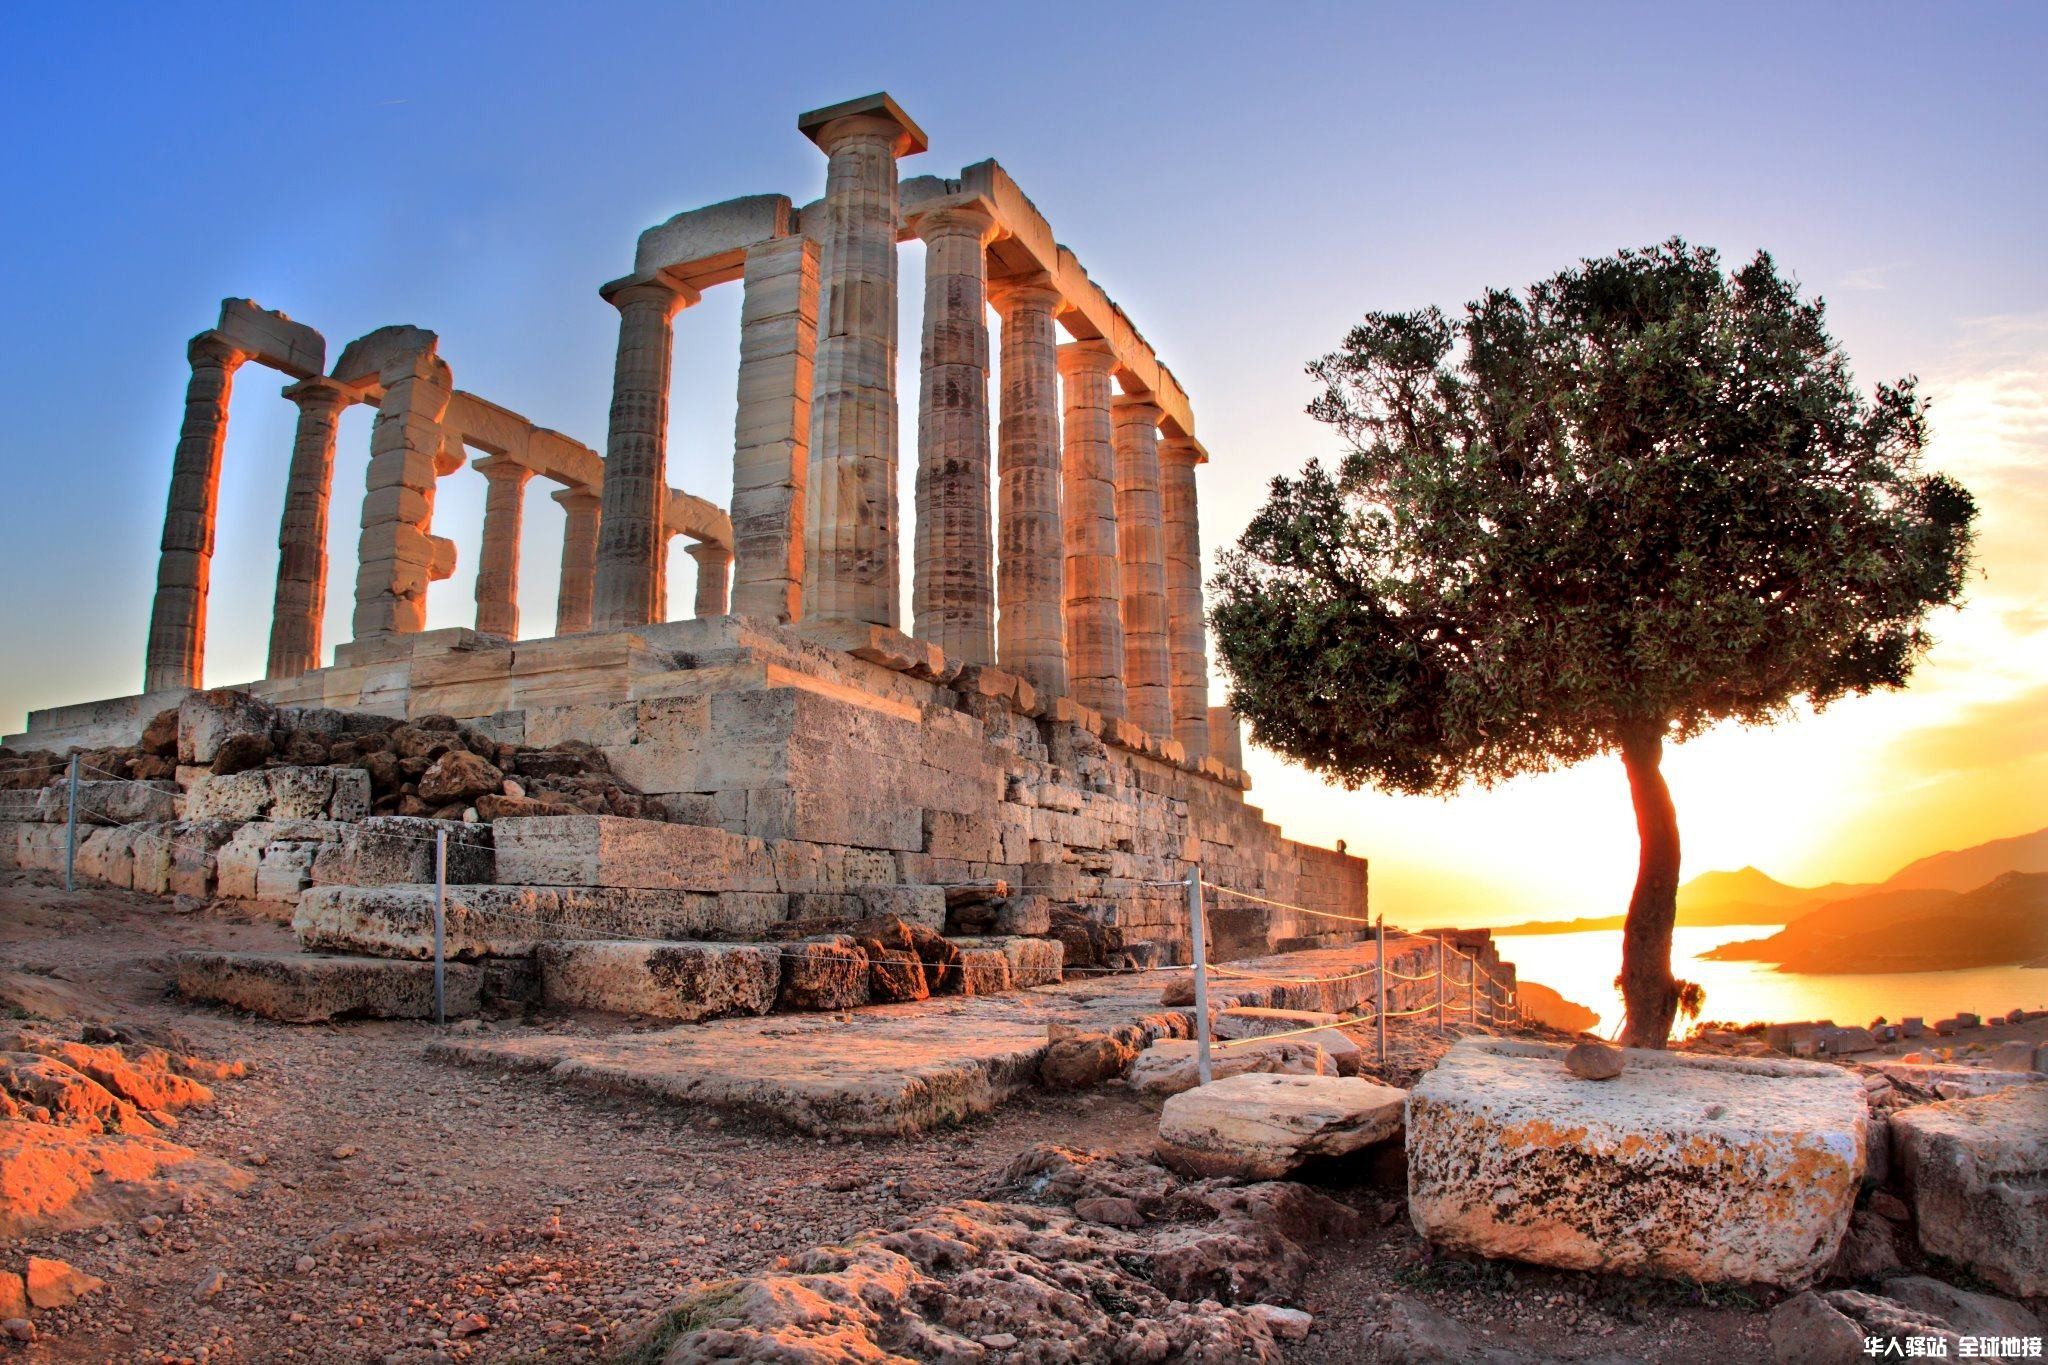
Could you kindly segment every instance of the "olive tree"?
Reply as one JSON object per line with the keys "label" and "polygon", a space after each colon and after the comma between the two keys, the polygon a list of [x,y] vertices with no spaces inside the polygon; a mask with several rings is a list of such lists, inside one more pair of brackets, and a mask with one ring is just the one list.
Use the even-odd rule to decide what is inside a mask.
{"label": "olive tree", "polygon": [[1439,795],[1618,753],[1628,776],[1641,850],[1622,948],[1627,1043],[1663,1046],[1680,994],[1669,964],[1681,851],[1677,816],[1660,768],[1663,749],[1722,723],[1761,724],[1875,689],[1900,687],[1931,643],[1924,621],[1961,597],[1976,507],[1964,487],[1921,466],[1928,412],[1912,378],[1860,392],[1815,300],[1805,298],[1765,254],[1728,273],[1715,253],[1676,241],[1578,264],[1519,293],[1493,289],[1454,318],[1437,309],[1370,315],[1308,370],[1322,388],[1308,410],[1344,438],[1342,460],[1272,481],[1270,500],[1220,562],[1211,617],[1234,704],[1258,743],[1346,785]]}

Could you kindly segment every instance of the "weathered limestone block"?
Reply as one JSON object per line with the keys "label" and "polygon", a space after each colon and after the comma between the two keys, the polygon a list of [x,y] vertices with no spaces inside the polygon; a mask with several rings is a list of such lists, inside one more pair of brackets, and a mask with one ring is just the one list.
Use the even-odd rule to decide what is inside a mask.
{"label": "weathered limestone block", "polygon": [[340,827],[338,841],[320,845],[311,870],[314,884],[374,886],[395,883],[431,883],[435,878],[435,832],[447,834],[446,881],[451,884],[481,884],[496,880],[492,824],[400,816],[375,816]]}
{"label": "weathered limestone block", "polygon": [[538,953],[544,1002],[550,1005],[693,1022],[730,1015],[766,1013],[775,1002],[782,969],[778,946],[683,942],[601,940],[543,943]]}
{"label": "weathered limestone block", "polygon": [[956,937],[953,942],[965,952],[969,950],[992,949],[1002,953],[1007,961],[1010,987],[1020,989],[1059,982],[1063,976],[1064,946],[1056,939],[1016,936],[989,936],[985,937]]}
{"label": "weathered limestone block", "polygon": [[[1355,1072],[1364,1051],[1354,1040],[1339,1030],[1342,1019],[1336,1014],[1317,1010],[1240,1006],[1217,1013],[1214,1023],[1215,1036],[1227,1040],[1284,1035],[1299,1037],[1303,1041],[1319,1045],[1347,1075]],[[1302,1033],[1306,1029],[1316,1029],[1314,1033]]]}
{"label": "weathered limestone block", "polygon": [[2048,1083],[2013,1087],[1991,1095],[1919,1106],[1895,1112],[1891,1118],[1894,1159],[1911,1193],[1921,1245],[1926,1251],[1961,1262],[2005,1292],[2028,1297],[2048,1295]]}
{"label": "weathered limestone block", "polygon": [[1400,1133],[1406,1092],[1355,1078],[1247,1072],[1172,1096],[1163,1107],[1157,1153],[1166,1164],[1196,1177],[1227,1176],[1251,1180],[1276,1180],[1311,1158],[1346,1155]]}
{"label": "weathered limestone block", "polygon": [[781,976],[775,1005],[782,1010],[832,1010],[853,1008],[868,1003],[868,960],[855,938],[840,935],[787,942],[777,945],[781,955]]}
{"label": "weathered limestone block", "polygon": [[186,798],[187,819],[272,820],[359,820],[368,816],[370,808],[370,781],[368,772],[350,767],[265,767],[225,776],[207,775],[196,780]]}
{"label": "weathered limestone block", "polygon": [[254,736],[269,737],[276,718],[275,708],[244,691],[223,688],[187,694],[178,705],[178,762],[187,765],[210,765],[223,746],[237,737]]}
{"label": "weathered limestone block", "polygon": [[1009,956],[1000,947],[982,947],[957,944],[959,951],[957,970],[947,974],[947,989],[963,995],[982,995],[1003,993],[1016,988],[1011,976]]}
{"label": "weathered limestone block", "polygon": [[[1327,1052],[1311,1039],[1273,1039],[1225,1049],[1211,1048],[1211,1079],[1256,1073],[1336,1076],[1337,1068]],[[1193,1039],[1160,1039],[1149,1045],[1132,1063],[1125,1078],[1140,1093],[1168,1097],[1194,1088],[1199,1084],[1198,1045]]]}
{"label": "weathered limestone block", "polygon": [[[77,817],[80,825],[125,825],[149,821],[172,821],[180,818],[183,802],[177,785],[170,781],[99,780],[82,778],[77,785]],[[50,823],[65,823],[69,817],[70,793],[68,784],[62,783],[35,791],[4,793],[9,797],[26,798],[27,811],[20,817]]]}
{"label": "weathered limestone block", "polygon": [[497,878],[507,884],[692,890],[773,892],[778,889],[773,863],[761,841],[718,828],[607,816],[574,815],[502,819],[495,823]]}
{"label": "weathered limestone block", "polygon": [[1609,1081],[1583,1081],[1563,1069],[1563,1047],[1493,1039],[1465,1039],[1418,1084],[1409,1101],[1408,1138],[1411,1218],[1424,1237],[1453,1249],[1573,1269],[1659,1274],[1711,1282],[1762,1283],[1797,1288],[1822,1275],[1839,1250],[1865,1165],[1864,1089],[1852,1074],[1825,1064],[1756,1061],[1630,1049],[1624,1074]]}
{"label": "weathered limestone block", "polygon": [[[542,942],[620,935],[662,940],[759,940],[780,924],[787,911],[787,898],[766,893],[707,893],[667,890],[501,886],[449,886],[445,906],[445,953],[452,958],[528,956]],[[416,958],[431,956],[434,889],[430,886],[383,886],[375,887],[317,887],[302,893],[292,921],[302,948]]]}
{"label": "weathered limestone block", "polygon": [[[435,1017],[432,963],[378,958],[329,956],[275,952],[229,952],[194,950],[180,953],[176,960],[176,988],[185,999],[221,1004],[285,1022],[314,1023],[350,1018],[429,1019]],[[475,1013],[480,1004],[481,969],[470,964],[447,963],[444,972],[445,1011],[450,1018]]]}
{"label": "weathered limestone block", "polygon": [[265,847],[255,875],[254,899],[294,905],[300,894],[311,882],[311,871],[318,843],[294,842],[272,842]]}

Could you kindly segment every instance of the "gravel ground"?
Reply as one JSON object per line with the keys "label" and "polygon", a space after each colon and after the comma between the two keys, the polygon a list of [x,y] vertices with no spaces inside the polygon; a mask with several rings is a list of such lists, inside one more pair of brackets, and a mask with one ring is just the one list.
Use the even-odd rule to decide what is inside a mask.
{"label": "gravel ground", "polygon": [[[782,1253],[833,1241],[932,1204],[988,1195],[1008,1158],[1035,1142],[1142,1152],[1156,1134],[1157,1106],[1113,1085],[1074,1097],[1035,1093],[971,1125],[907,1140],[822,1140],[426,1059],[432,1026],[384,1023],[297,1028],[180,1004],[166,989],[165,954],[182,947],[286,948],[291,936],[280,923],[246,911],[171,912],[156,899],[101,889],[67,894],[28,874],[0,873],[0,964],[82,996],[89,1011],[136,1025],[178,1028],[201,1052],[250,1061],[252,1075],[218,1085],[219,1103],[187,1113],[174,1139],[242,1166],[254,1179],[242,1195],[193,1194],[156,1229],[137,1219],[30,1240],[9,1252],[61,1257],[110,1285],[72,1309],[38,1313],[39,1344],[0,1348],[0,1358],[57,1361],[589,1360],[693,1281],[761,1269]],[[1312,1336],[1290,1348],[1293,1359],[1318,1363],[1377,1359],[1387,1294],[1410,1294],[1501,1341],[1578,1356],[1609,1352],[1647,1360],[1756,1359],[1768,1353],[1753,1305],[1693,1306],[1677,1295],[1598,1280],[1426,1259],[1398,1204],[1398,1176],[1354,1195],[1385,1204],[1389,1222],[1355,1244],[1325,1248],[1303,1305],[1318,1316]],[[1404,1073],[1425,1066],[1434,1041],[1418,1035],[1399,1051]],[[582,1018],[540,1021],[543,1027],[619,1028]]]}

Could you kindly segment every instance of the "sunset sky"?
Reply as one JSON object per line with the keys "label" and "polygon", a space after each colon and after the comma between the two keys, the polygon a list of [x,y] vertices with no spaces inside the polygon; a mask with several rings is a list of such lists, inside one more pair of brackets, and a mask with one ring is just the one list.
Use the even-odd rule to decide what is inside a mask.
{"label": "sunset sky", "polygon": [[[0,45],[9,212],[0,216],[7,509],[0,544],[0,729],[19,730],[27,709],[136,691],[189,337],[211,325],[222,296],[250,296],[324,331],[331,355],[371,327],[408,321],[437,331],[457,384],[602,449],[617,319],[596,286],[629,270],[637,233],[677,211],[751,192],[817,198],[825,161],[794,127],[798,111],[887,88],[932,137],[906,177],[997,157],[1155,346],[1189,391],[1212,462],[1200,475],[1205,548],[1234,539],[1274,475],[1338,447],[1302,410],[1313,391],[1302,370],[1366,310],[1461,304],[1489,285],[1520,286],[1583,257],[1681,235],[1738,259],[1761,247],[1822,297],[1863,385],[1917,372],[1934,403],[1932,462],[1969,485],[1985,508],[1979,577],[1912,688],[1760,732],[1717,732],[1669,757],[1690,872],[1753,863],[1786,880],[1878,879],[1919,854],[2048,826],[2048,32],[2039,6],[1170,6],[1140,22],[1130,6],[954,6],[882,23],[870,7],[412,5],[361,4],[285,22],[172,7],[15,7]],[[1252,798],[1295,835],[1371,856],[1376,908],[1409,925],[1619,912],[1634,870],[1634,833],[1618,760],[1444,801],[1339,794],[1261,754]],[[207,682],[240,683],[261,675],[294,408],[276,395],[284,379],[251,365],[237,379],[223,483]],[[679,318],[669,481],[720,502],[729,496],[738,300],[734,285]],[[467,469],[443,481],[433,529],[461,545],[462,566],[430,596],[430,626],[469,625],[484,479]],[[337,463],[328,645],[346,637],[369,412],[345,418]],[[529,635],[551,630],[561,515],[538,480],[529,491],[522,606]],[[922,253],[903,249],[903,504],[908,535]],[[692,568],[677,542],[673,600],[687,612]]]}

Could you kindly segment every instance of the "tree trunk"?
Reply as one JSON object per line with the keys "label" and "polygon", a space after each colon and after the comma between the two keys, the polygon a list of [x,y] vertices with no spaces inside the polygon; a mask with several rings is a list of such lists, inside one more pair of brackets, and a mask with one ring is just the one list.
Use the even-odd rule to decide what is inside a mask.
{"label": "tree trunk", "polygon": [[1626,1007],[1626,1024],[1621,1040],[1624,1046],[1662,1048],[1667,1042],[1677,1009],[1678,993],[1670,962],[1681,849],[1675,808],[1661,771],[1662,725],[1633,729],[1622,736],[1622,757],[1627,770],[1640,841],[1638,874],[1625,922],[1620,982]]}

